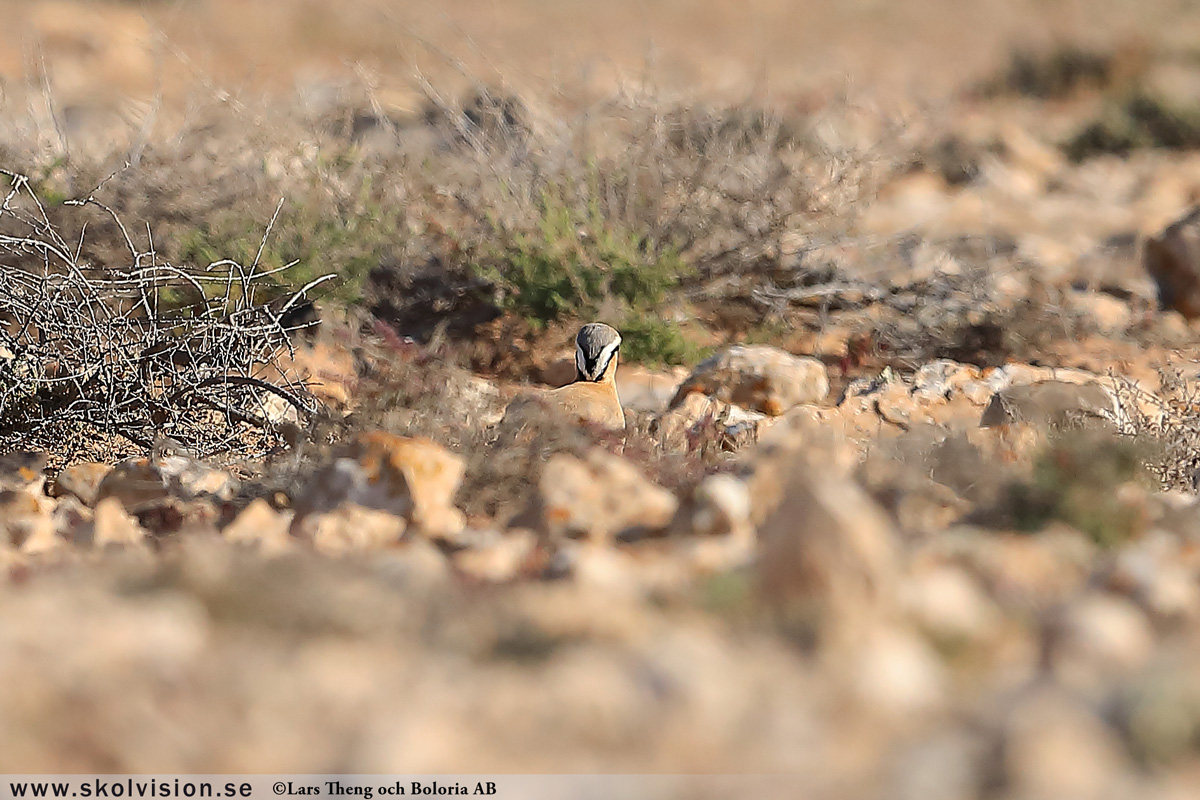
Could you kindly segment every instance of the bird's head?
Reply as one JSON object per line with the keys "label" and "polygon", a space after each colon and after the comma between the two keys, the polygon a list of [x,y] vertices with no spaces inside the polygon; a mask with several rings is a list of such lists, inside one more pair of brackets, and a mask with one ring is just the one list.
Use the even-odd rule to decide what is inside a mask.
{"label": "bird's head", "polygon": [[617,364],[617,356],[622,340],[617,330],[603,323],[590,323],[581,328],[576,338],[576,354],[577,380],[584,381],[598,382],[611,375]]}

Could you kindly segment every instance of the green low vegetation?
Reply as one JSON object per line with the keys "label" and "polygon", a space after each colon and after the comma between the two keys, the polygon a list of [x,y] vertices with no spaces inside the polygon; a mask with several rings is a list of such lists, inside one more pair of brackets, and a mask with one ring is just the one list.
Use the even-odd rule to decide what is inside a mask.
{"label": "green low vegetation", "polygon": [[622,338],[622,355],[626,360],[649,365],[672,365],[691,364],[701,361],[710,354],[710,350],[693,343],[682,333],[677,323],[650,312],[639,314],[629,314],[618,325]]}
{"label": "green low vegetation", "polygon": [[606,219],[595,202],[587,202],[581,210],[565,201],[559,191],[545,191],[540,198],[536,230],[507,230],[496,224],[493,237],[500,243],[484,243],[473,250],[471,268],[494,287],[496,303],[501,310],[521,316],[536,330],[563,318],[591,318],[618,308],[626,358],[649,363],[679,364],[695,359],[701,350],[684,338],[675,325],[662,318],[660,309],[670,293],[691,273],[677,250]]}
{"label": "green low vegetation", "polygon": [[369,272],[397,248],[401,235],[400,220],[395,212],[386,210],[371,198],[369,183],[364,182],[360,196],[353,202],[340,207],[325,199],[283,206],[264,243],[265,227],[240,212],[232,210],[214,215],[180,237],[178,258],[183,263],[201,267],[225,259],[231,259],[246,267],[257,260],[260,271],[276,269],[294,262],[294,266],[281,275],[281,281],[292,287],[302,286],[323,275],[332,273],[338,277],[321,290],[325,295],[346,303],[361,301],[363,287]]}
{"label": "green low vegetation", "polygon": [[1106,107],[1097,119],[1087,124],[1065,144],[1065,151],[1072,160],[1078,162],[1093,157],[1106,154],[1125,156],[1136,150],[1155,148],[1182,150],[1200,148],[1200,108],[1179,106],[1139,90]]}
{"label": "green low vegetation", "polygon": [[1118,71],[1115,54],[1092,50],[1072,44],[1064,44],[1044,51],[1035,51],[1024,48],[1014,49],[1006,66],[1001,72],[982,86],[982,92],[987,96],[1014,94],[1045,100],[1066,98],[1080,90],[1105,88],[1115,80]]}
{"label": "green low vegetation", "polygon": [[1121,502],[1118,488],[1127,483],[1151,483],[1146,469],[1148,445],[1137,439],[1100,431],[1064,431],[1054,438],[1037,458],[1031,478],[1010,488],[1010,504],[1018,529],[1037,531],[1053,520],[1061,521],[1085,533],[1101,547],[1115,547],[1137,534],[1142,523],[1140,508]]}

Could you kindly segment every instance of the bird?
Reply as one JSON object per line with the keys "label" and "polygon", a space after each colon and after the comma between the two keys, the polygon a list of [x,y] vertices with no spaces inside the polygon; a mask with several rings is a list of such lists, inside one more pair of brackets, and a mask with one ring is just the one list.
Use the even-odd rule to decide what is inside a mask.
{"label": "bird", "polygon": [[530,400],[539,401],[548,407],[578,420],[612,430],[624,430],[626,423],[616,386],[615,377],[622,338],[616,329],[604,323],[593,322],[582,326],[575,339],[575,354],[576,376],[574,381],[562,387],[532,396],[526,395],[515,399],[506,412],[506,418],[515,410],[527,408]]}

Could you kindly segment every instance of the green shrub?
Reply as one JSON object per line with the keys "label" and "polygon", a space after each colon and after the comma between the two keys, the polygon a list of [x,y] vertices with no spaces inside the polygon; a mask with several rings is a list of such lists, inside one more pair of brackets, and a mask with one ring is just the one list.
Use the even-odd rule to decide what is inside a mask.
{"label": "green shrub", "polygon": [[564,202],[559,193],[548,191],[541,196],[537,225],[534,231],[507,231],[495,225],[500,244],[484,244],[473,255],[472,266],[476,274],[491,282],[496,290],[496,301],[500,308],[523,316],[535,329],[566,316],[585,317],[594,315],[604,303],[614,301],[629,312],[647,312],[662,303],[668,291],[677,286],[688,270],[675,249],[605,220],[594,202],[581,211]]}
{"label": "green shrub", "polygon": [[1114,55],[1090,50],[1071,44],[1065,44],[1043,52],[1036,52],[1023,48],[1012,51],[1008,65],[1000,74],[982,86],[985,95],[1016,94],[1041,99],[1063,99],[1084,88],[1103,88],[1113,82],[1117,72]]}
{"label": "green shrub", "polygon": [[650,365],[677,365],[693,363],[701,360],[708,355],[707,349],[699,346],[687,339],[676,324],[650,313],[638,315],[628,314],[618,326],[622,337],[622,357],[630,361]]}
{"label": "green shrub", "polygon": [[1146,445],[1139,440],[1101,431],[1075,431],[1063,432],[1054,438],[1038,456],[1030,480],[1011,486],[1008,501],[1015,524],[1021,530],[1036,531],[1052,520],[1060,520],[1083,532],[1103,548],[1116,546],[1138,533],[1142,522],[1139,508],[1122,503],[1118,497],[1117,488],[1129,482],[1149,482],[1145,465],[1148,454]]}
{"label": "green shrub", "polygon": [[1154,148],[1175,149],[1179,150],[1200,148],[1200,109],[1174,106],[1161,99],[1142,92],[1135,92],[1116,104],[1108,106],[1098,119],[1086,125],[1065,144],[1065,152],[1075,162],[1103,154],[1127,155],[1134,150]]}

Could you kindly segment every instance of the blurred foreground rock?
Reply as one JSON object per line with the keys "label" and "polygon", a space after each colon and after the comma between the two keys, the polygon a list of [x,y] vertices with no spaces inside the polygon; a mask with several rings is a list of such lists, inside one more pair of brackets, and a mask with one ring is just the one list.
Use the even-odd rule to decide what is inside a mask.
{"label": "blurred foreground rock", "polygon": [[88,507],[94,506],[98,498],[100,486],[113,467],[101,463],[86,462],[70,466],[59,473],[54,482],[53,493],[56,497],[73,496]]}
{"label": "blurred foreground rock", "polygon": [[[728,771],[795,775],[803,794],[844,797],[1126,797],[1188,787],[1195,758],[1194,645],[1200,638],[1199,503],[1191,492],[1159,492],[1129,471],[1119,384],[1095,363],[1065,369],[1013,362],[987,367],[946,358],[845,376],[831,399],[823,372],[778,351],[739,371],[698,372],[672,395],[649,376],[623,438],[549,418],[493,429],[496,386],[480,377],[447,395],[480,399],[445,414],[388,408],[382,422],[404,431],[415,419],[438,440],[374,430],[279,459],[268,482],[243,465],[224,470],[172,452],[63,470],[46,489],[43,454],[21,454],[0,467],[0,764],[13,769],[425,771]],[[516,516],[480,509],[488,492],[510,495]],[[1142,370],[1139,385],[1170,388]],[[793,367],[813,380],[796,392]]]}
{"label": "blurred foreground rock", "polygon": [[587,536],[607,540],[615,536],[662,530],[672,521],[679,504],[674,495],[649,481],[627,460],[594,448],[582,459],[564,454],[554,455],[544,467],[539,485],[541,511],[545,527],[552,536]]}
{"label": "blurred foreground rock", "polygon": [[895,582],[898,569],[896,531],[884,512],[857,486],[849,480],[816,475],[798,466],[785,487],[782,503],[765,521],[760,530],[759,573],[765,598],[792,625],[801,626],[814,636],[859,644],[855,639],[895,602]]}

